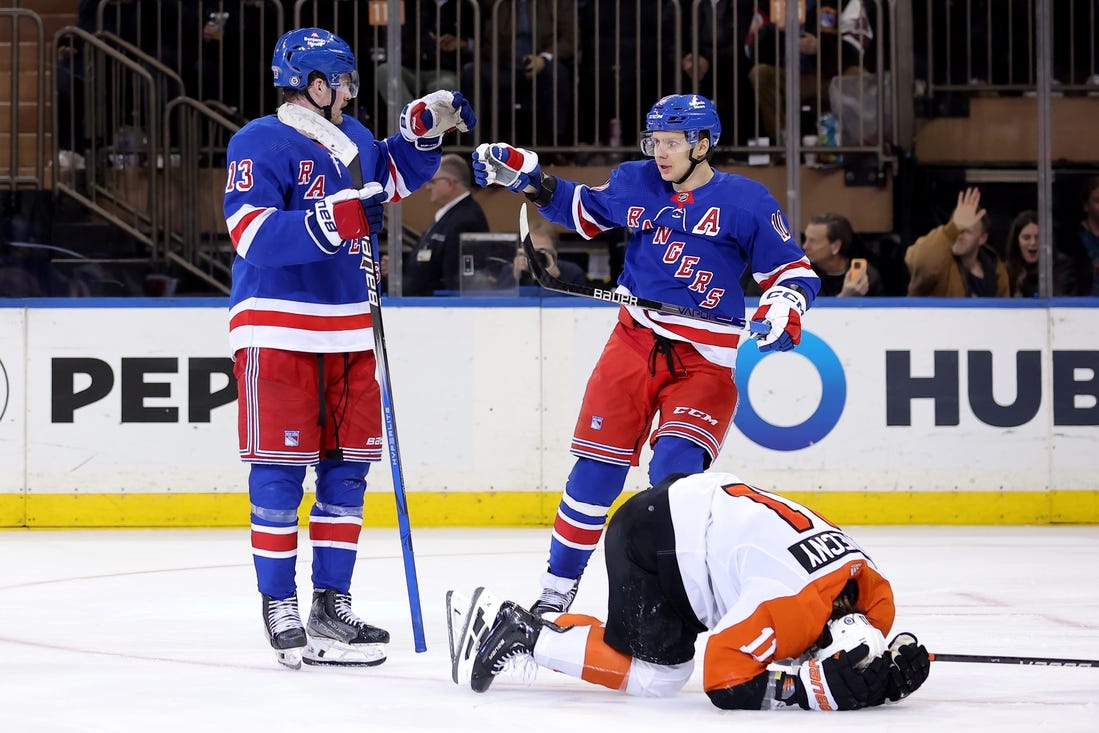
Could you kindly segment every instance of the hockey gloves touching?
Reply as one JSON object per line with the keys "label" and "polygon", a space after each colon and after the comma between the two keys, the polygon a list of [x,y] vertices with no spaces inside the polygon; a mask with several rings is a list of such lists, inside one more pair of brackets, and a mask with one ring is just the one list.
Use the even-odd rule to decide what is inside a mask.
{"label": "hockey gloves touching", "polygon": [[909,633],[901,633],[896,636],[891,643],[888,651],[884,656],[889,663],[886,699],[892,703],[903,699],[919,688],[928,677],[930,670],[930,657],[925,647],[919,643],[916,637]]}
{"label": "hockey gloves touching", "polygon": [[346,241],[359,239],[380,231],[383,227],[383,204],[387,199],[386,193],[378,183],[372,182],[358,190],[348,188],[330,195],[317,202],[311,211],[307,211],[305,221],[311,237],[320,249],[327,254],[335,254]]}
{"label": "hockey gloves touching", "polygon": [[886,672],[888,661],[885,656],[874,658],[867,664],[868,646],[863,644],[848,652],[842,652],[823,660],[809,659],[790,674],[785,674],[777,691],[777,700],[809,710],[852,710],[881,704],[884,700],[888,676]]}
{"label": "hockey gloves touching", "polygon": [[807,309],[806,298],[795,289],[780,285],[774,285],[761,295],[758,308],[751,318],[752,321],[763,322],[770,324],[770,332],[760,337],[758,342],[759,352],[780,351],[788,351],[801,342],[801,317]]}
{"label": "hockey gloves touching", "polygon": [[473,163],[474,177],[477,184],[484,187],[494,184],[503,186],[514,192],[522,192],[529,186],[541,190],[541,170],[537,154],[532,151],[511,146],[504,143],[483,143],[477,147],[473,154]]}
{"label": "hockey gloves touching", "polygon": [[439,90],[428,94],[407,104],[401,112],[399,125],[402,136],[421,150],[430,150],[440,146],[442,134],[456,129],[462,132],[467,132],[476,126],[476,117],[471,105],[460,92]]}

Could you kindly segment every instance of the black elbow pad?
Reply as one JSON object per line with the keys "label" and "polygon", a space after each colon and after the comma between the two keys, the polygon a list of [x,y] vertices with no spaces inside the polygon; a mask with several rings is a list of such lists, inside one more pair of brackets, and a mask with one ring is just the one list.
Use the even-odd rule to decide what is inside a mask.
{"label": "black elbow pad", "polygon": [[744,683],[730,687],[707,691],[707,695],[715,706],[722,709],[761,710],[765,709],[764,700],[768,685],[768,673],[765,672]]}

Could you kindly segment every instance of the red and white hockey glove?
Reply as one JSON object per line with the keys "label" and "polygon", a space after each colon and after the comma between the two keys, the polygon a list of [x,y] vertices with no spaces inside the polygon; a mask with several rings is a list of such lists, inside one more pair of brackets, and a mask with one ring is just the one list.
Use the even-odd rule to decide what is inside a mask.
{"label": "red and white hockey glove", "polygon": [[383,204],[388,196],[378,183],[372,182],[357,190],[348,188],[330,195],[319,201],[306,214],[305,222],[313,242],[325,253],[334,254],[348,241],[362,238],[381,230],[383,226]]}
{"label": "red and white hockey glove", "polygon": [[765,322],[771,326],[768,334],[758,337],[759,352],[780,351],[788,351],[801,342],[801,317],[807,309],[807,304],[804,296],[794,289],[780,285],[774,285],[761,295],[758,308],[751,318],[752,321]]}
{"label": "red and white hockey glove", "polygon": [[441,135],[455,129],[461,132],[467,132],[476,126],[476,116],[471,105],[460,92],[440,90],[428,94],[407,104],[403,109],[400,116],[400,132],[406,140],[415,144],[418,149],[429,150],[438,147],[441,143]]}
{"label": "red and white hockey glove", "polygon": [[494,184],[501,185],[515,192],[522,192],[528,186],[541,189],[541,170],[537,154],[532,151],[511,146],[504,143],[483,143],[477,147],[473,154],[473,162],[474,178],[478,185],[485,187]]}

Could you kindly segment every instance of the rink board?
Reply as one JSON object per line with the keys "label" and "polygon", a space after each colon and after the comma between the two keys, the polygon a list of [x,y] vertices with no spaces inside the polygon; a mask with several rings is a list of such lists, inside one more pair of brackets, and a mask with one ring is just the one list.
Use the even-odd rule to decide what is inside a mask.
{"label": "rink board", "polygon": [[[805,317],[805,342],[794,352],[761,356],[752,344],[743,347],[737,378],[741,399],[736,422],[713,468],[737,473],[749,483],[796,497],[843,523],[1004,524],[1099,522],[1099,300],[1005,301],[993,309],[959,301],[890,299],[856,304],[822,301]],[[237,460],[236,409],[223,299],[198,300],[8,301],[0,310],[0,526],[243,526],[247,523],[246,468]],[[425,526],[524,526],[549,524],[573,460],[567,451],[586,380],[614,323],[615,309],[573,298],[483,301],[407,299],[386,304],[387,341],[409,510],[415,524]],[[383,527],[395,521],[389,461],[371,467],[366,525]],[[626,490],[647,486],[645,470],[633,469]]]}

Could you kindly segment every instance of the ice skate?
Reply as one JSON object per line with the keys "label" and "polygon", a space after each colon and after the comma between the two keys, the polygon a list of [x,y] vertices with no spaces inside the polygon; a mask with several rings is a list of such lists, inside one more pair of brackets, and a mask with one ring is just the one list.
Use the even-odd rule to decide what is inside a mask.
{"label": "ice skate", "polygon": [[299,613],[296,593],[287,599],[279,600],[262,593],[262,610],[267,638],[274,649],[279,663],[293,669],[300,669],[302,662],[302,649],[307,645],[307,638]]}
{"label": "ice skate", "polygon": [[477,587],[471,597],[456,591],[448,591],[446,598],[447,602],[448,626],[452,667],[452,679],[456,684],[464,685],[469,683],[473,661],[480,643],[487,634],[499,608],[499,601],[493,593],[482,587]]}
{"label": "ice skate", "polygon": [[528,656],[533,661],[534,646],[543,628],[554,626],[509,600],[501,604],[491,627],[478,648],[471,665],[470,686],[476,692],[486,692],[496,676],[512,663]]}
{"label": "ice skate", "polygon": [[530,608],[530,612],[539,616],[549,613],[563,613],[568,610],[575,598],[578,589],[579,579],[561,578],[548,572],[543,575],[542,581],[543,589],[541,595]]}
{"label": "ice skate", "polygon": [[386,647],[390,639],[389,632],[366,623],[352,612],[350,595],[330,589],[314,591],[311,611],[307,625],[308,639],[303,661],[308,665],[359,666],[376,666],[386,661]]}

